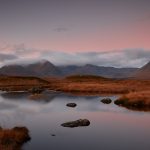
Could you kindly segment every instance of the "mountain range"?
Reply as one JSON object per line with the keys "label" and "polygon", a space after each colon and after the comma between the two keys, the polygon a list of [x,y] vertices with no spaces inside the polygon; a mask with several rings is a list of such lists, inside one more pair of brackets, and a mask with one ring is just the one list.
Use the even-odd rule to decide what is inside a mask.
{"label": "mountain range", "polygon": [[55,77],[61,77],[78,74],[83,75],[96,75],[111,78],[119,78],[138,77],[144,77],[148,78],[149,77],[150,69],[150,61],[148,64],[141,68],[121,68],[109,67],[99,66],[88,64],[81,66],[74,65],[62,66],[56,66],[50,62],[46,60],[45,61],[41,61],[34,63],[26,65],[7,65],[0,68],[0,75],[17,76],[29,76],[48,77],[50,76]]}

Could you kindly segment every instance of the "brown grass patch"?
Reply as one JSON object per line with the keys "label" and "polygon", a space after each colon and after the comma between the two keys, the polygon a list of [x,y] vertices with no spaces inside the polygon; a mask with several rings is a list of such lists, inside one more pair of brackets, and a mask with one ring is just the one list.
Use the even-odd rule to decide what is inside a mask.
{"label": "brown grass patch", "polygon": [[16,128],[8,129],[0,129],[0,150],[21,150],[22,145],[29,140],[30,140],[29,133],[28,129],[25,127],[14,127]]}
{"label": "brown grass patch", "polygon": [[49,84],[49,82],[43,79],[36,77],[19,77],[15,76],[17,77],[12,76],[12,77],[5,76],[1,76],[0,79],[0,89],[4,91],[19,91],[23,90],[26,91],[30,88],[38,86],[38,87],[41,86],[45,86]]}
{"label": "brown grass patch", "polygon": [[128,94],[121,96],[117,101],[116,99],[115,104],[122,106],[123,106],[130,109],[137,110],[150,111],[150,91],[139,91],[137,92],[132,92]]}
{"label": "brown grass patch", "polygon": [[150,79],[149,81],[139,80],[121,80],[109,79],[98,77],[91,78],[93,77],[91,76],[86,78],[86,76],[80,77],[72,76],[64,79],[55,80],[51,81],[51,86],[50,84],[49,89],[67,92],[74,92],[89,93],[110,94],[124,94],[137,91],[150,90]]}
{"label": "brown grass patch", "polygon": [[[2,80],[6,77],[1,77],[0,80],[0,86],[2,90],[2,88],[6,91],[10,91],[14,90],[17,91],[21,90],[30,91],[28,90],[34,87],[44,87],[44,89],[46,89],[65,92],[72,93],[76,93],[84,95],[88,94],[89,95],[101,94],[102,95],[111,95],[109,94],[115,95],[117,94],[122,95],[122,94],[126,96],[128,98],[121,98],[120,101],[123,101],[123,99],[128,99],[136,101],[142,100],[144,104],[150,103],[149,102],[150,93],[149,95],[150,87],[150,80],[146,80],[126,79],[109,79],[97,76],[85,75],[79,76],[81,75],[76,75],[68,77],[61,79],[63,78],[46,78],[42,79],[34,77],[10,77],[8,79]],[[34,96],[30,98],[36,99],[40,96],[41,98],[41,95],[32,95]]]}

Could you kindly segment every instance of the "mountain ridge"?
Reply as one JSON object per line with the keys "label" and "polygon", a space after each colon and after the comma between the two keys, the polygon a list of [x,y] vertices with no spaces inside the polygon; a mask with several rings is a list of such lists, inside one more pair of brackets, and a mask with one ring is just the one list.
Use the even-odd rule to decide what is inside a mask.
{"label": "mountain ridge", "polygon": [[88,64],[81,66],[74,65],[62,66],[56,66],[52,63],[50,61],[44,60],[45,61],[41,61],[33,63],[26,65],[20,65],[16,64],[4,66],[0,68],[0,74],[2,75],[17,76],[15,75],[24,76],[31,76],[46,77],[50,76],[57,77],[61,77],[78,74],[83,75],[94,75],[111,78],[127,78],[129,77],[139,69],[137,68],[117,68],[113,67],[97,66],[92,64]]}

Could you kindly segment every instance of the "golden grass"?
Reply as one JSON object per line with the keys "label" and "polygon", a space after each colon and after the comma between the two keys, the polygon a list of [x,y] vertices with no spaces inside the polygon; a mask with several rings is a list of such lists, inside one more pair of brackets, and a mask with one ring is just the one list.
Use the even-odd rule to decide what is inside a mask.
{"label": "golden grass", "polygon": [[22,145],[29,140],[30,140],[29,133],[27,132],[29,132],[27,128],[25,127],[14,127],[16,128],[8,129],[0,129],[0,150],[21,150]]}
{"label": "golden grass", "polygon": [[19,91],[23,90],[25,91],[33,87],[38,86],[47,86],[45,85],[49,84],[49,82],[40,78],[36,77],[16,77],[12,76],[12,77],[5,76],[1,76],[0,79],[0,89],[4,91]]}
{"label": "golden grass", "polygon": [[0,89],[11,91],[16,90],[14,91],[24,90],[28,90],[32,88],[33,87],[45,87],[52,90],[70,92],[87,92],[103,94],[122,94],[139,91],[149,91],[150,89],[150,80],[145,81],[143,80],[121,80],[110,79],[94,76],[79,76],[75,75],[77,76],[72,76],[62,79],[52,78],[48,78],[42,79],[34,77],[0,77]]}
{"label": "golden grass", "polygon": [[138,80],[116,80],[110,79],[106,80],[94,79],[89,79],[91,80],[83,79],[77,80],[69,78],[70,79],[66,78],[68,79],[64,79],[54,80],[51,84],[51,86],[49,86],[49,89],[57,90],[67,92],[82,92],[80,93],[89,92],[92,94],[92,93],[107,94],[123,94],[137,91],[150,90],[150,81]]}
{"label": "golden grass", "polygon": [[137,92],[131,92],[122,96],[117,100],[116,99],[115,104],[129,108],[129,109],[140,110],[150,111],[150,91],[139,91]]}
{"label": "golden grass", "polygon": [[60,79],[52,83],[50,89],[52,89],[57,90],[65,92],[69,92],[78,94],[83,95],[87,94],[88,95],[93,95],[97,94],[104,95],[108,95],[112,94],[112,95],[116,94],[123,95],[115,103],[126,107],[131,109],[146,110],[150,110],[150,80],[143,80],[127,79],[123,79],[117,80],[113,79],[99,78],[96,77],[92,78],[92,76],[86,78],[84,75],[84,77],[80,76],[82,77],[71,76],[71,77],[63,79]]}
{"label": "golden grass", "polygon": [[[0,77],[0,88],[6,91],[14,91],[12,90],[19,91],[21,90],[30,91],[28,90],[34,87],[43,87],[46,89],[65,92],[74,93],[82,95],[88,94],[86,95],[93,95],[97,94],[106,95],[110,94],[115,95],[113,94],[125,95],[128,99],[137,101],[142,98],[142,101],[149,101],[150,93],[150,80],[146,80],[126,79],[109,79],[101,77],[93,76],[86,76],[74,75],[76,76],[72,76],[64,78],[46,78],[42,79],[34,77],[23,77],[25,78],[19,77],[8,77],[4,80],[1,79],[5,77]],[[35,95],[31,96],[31,99],[36,99],[40,96],[38,95]],[[123,98],[119,100],[123,102]]]}
{"label": "golden grass", "polygon": [[145,103],[150,104],[150,96],[149,98],[150,94],[150,91],[141,91],[137,92],[134,92],[127,94],[121,97],[127,98],[125,99],[130,99],[128,100],[134,102],[138,100],[140,101],[141,100]]}

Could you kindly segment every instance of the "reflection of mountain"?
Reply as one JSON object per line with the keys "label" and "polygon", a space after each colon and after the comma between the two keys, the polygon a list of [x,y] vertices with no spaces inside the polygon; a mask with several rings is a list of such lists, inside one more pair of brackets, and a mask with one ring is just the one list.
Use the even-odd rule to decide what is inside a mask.
{"label": "reflection of mountain", "polygon": [[[50,115],[54,116],[54,118],[58,115],[64,112],[64,113],[69,112],[67,113],[69,116],[70,111],[81,112],[105,112],[103,111],[117,112],[126,111],[122,108],[120,108],[112,103],[113,104],[105,105],[100,102],[100,100],[105,97],[95,96],[75,96],[71,94],[67,94],[56,92],[47,92],[45,93],[49,99],[45,100],[46,99],[37,100],[33,101],[28,99],[27,95],[29,94],[25,93],[18,93],[18,99],[17,97],[17,92],[13,98],[13,93],[7,93],[0,95],[0,101],[1,99],[0,105],[2,109],[0,109],[0,114],[1,120],[5,121],[6,117],[5,115],[7,115],[7,119],[9,122],[9,124],[18,122],[20,125],[20,122],[24,123],[24,121],[29,121],[33,116],[33,120],[36,117],[40,117],[40,119],[43,115],[49,118]],[[66,108],[66,104],[72,102],[77,103],[77,107],[75,109],[71,109],[67,107]],[[116,97],[111,97],[112,100],[116,99]]]}
{"label": "reflection of mountain", "polygon": [[78,74],[89,75],[96,75],[105,77],[116,78],[124,78],[128,77],[138,69],[136,68],[118,68],[110,67],[98,66],[89,64],[82,66],[70,65],[72,66],[56,66],[51,63],[51,62],[44,60],[46,61],[41,61],[36,63],[22,66],[23,65],[14,65],[4,66],[1,68],[0,69],[0,74],[4,75],[23,76],[40,76],[38,77],[55,76],[60,77]]}
{"label": "reflection of mountain", "polygon": [[[44,97],[43,99],[33,100],[32,101],[34,101],[38,103],[40,102],[43,103],[48,103],[55,99],[56,98],[76,99],[76,101],[81,98],[83,98],[87,100],[89,100],[97,98],[97,96],[77,96],[70,94],[63,93],[50,91],[46,91],[44,92],[43,93]],[[9,92],[5,93],[1,93],[0,95],[7,100],[8,98],[8,100],[21,101],[29,100],[31,101],[29,98],[31,94],[27,92]]]}
{"label": "reflection of mountain", "polygon": [[[1,96],[7,100],[7,99],[10,100],[18,101],[22,101],[27,100],[25,101],[30,100],[31,101],[29,97],[30,97],[31,94],[27,92],[9,92],[5,93],[1,93]],[[40,102],[45,103],[45,102],[48,103],[58,96],[58,92],[44,92],[43,95],[44,93],[44,98],[43,99],[35,100],[34,101],[38,103]]]}
{"label": "reflection of mountain", "polygon": [[29,96],[29,93],[25,92],[9,92],[7,93],[1,93],[1,96],[6,99],[13,99],[17,100],[24,99],[28,96]]}
{"label": "reflection of mountain", "polygon": [[[103,96],[77,96],[69,93],[65,93],[49,91],[45,91],[44,93],[43,91],[44,97],[44,98],[33,100],[29,99],[30,94],[26,92],[20,92],[2,93],[1,95],[9,105],[2,105],[3,109],[14,108],[17,106],[21,106],[26,107],[26,105],[30,107],[30,106],[34,108],[35,110],[39,109],[43,109],[41,108],[44,107],[46,108],[42,110],[47,112],[47,108],[45,107],[49,106],[51,109],[48,111],[58,111],[56,110],[61,109],[65,110],[66,104],[72,102],[77,104],[77,110],[80,111],[104,111],[111,110],[113,111],[117,108],[114,108],[113,103],[110,105],[106,105],[102,104],[100,100],[107,97]],[[111,99],[114,100],[118,97],[115,96],[111,96]],[[10,105],[9,103],[10,101]],[[118,107],[117,105],[116,107]]]}

